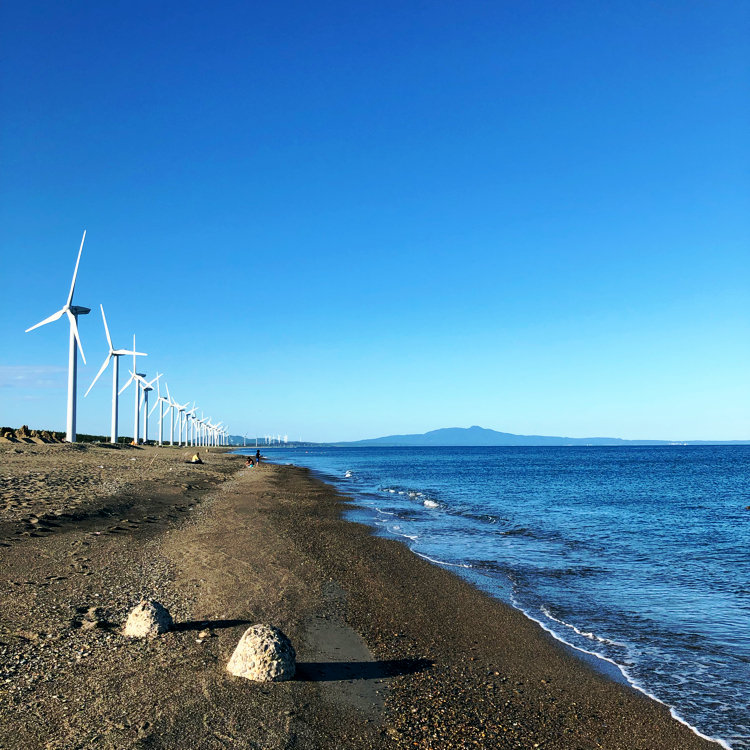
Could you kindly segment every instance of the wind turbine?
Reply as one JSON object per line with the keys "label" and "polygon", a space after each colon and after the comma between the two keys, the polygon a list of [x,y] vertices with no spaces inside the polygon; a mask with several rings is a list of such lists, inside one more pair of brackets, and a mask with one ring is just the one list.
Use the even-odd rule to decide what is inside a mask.
{"label": "wind turbine", "polygon": [[135,391],[134,408],[134,421],[133,442],[134,446],[139,444],[139,423],[140,401],[140,387],[136,365],[136,340],[134,333],[133,340],[133,367],[130,378],[119,392],[121,395],[133,381]]}
{"label": "wind turbine", "polygon": [[196,426],[195,443],[198,447],[203,447],[204,444],[203,439],[204,429],[204,425],[205,421],[203,417],[203,412],[201,412],[201,418],[194,417],[194,422]]}
{"label": "wind turbine", "polygon": [[157,401],[152,408],[151,412],[159,406],[159,436],[158,445],[163,446],[163,428],[164,406],[165,402],[169,406],[171,406],[169,398],[161,395],[160,392],[160,385],[158,380],[159,374],[157,380]]}
{"label": "wind turbine", "polygon": [[190,445],[195,446],[194,437],[194,428],[193,424],[194,418],[193,416],[197,408],[194,402],[191,410],[185,412],[185,446]]}
{"label": "wind turbine", "polygon": [[134,354],[132,355],[148,356],[144,353],[140,353],[133,350],[120,349],[114,350],[102,305],[100,305],[105,332],[109,348],[109,352],[96,376],[86,392],[84,397],[86,397],[91,390],[98,379],[103,373],[111,359],[113,359],[112,409],[111,424],[111,443],[117,444],[118,419],[118,389],[119,367],[119,357],[125,355]]}
{"label": "wind turbine", "polygon": [[47,318],[24,331],[28,332],[45,324],[56,321],[64,315],[68,317],[70,327],[69,348],[68,387],[67,401],[66,442],[76,442],[76,395],[77,373],[77,360],[76,343],[81,354],[82,360],[86,363],[85,357],[80,340],[77,323],[77,316],[90,313],[90,308],[72,305],[76,280],[86,232],[84,231],[67,300],[63,308]]}
{"label": "wind turbine", "polygon": [[[182,405],[174,401],[173,406],[177,411],[178,417],[178,446],[183,446],[182,440],[184,420],[185,420],[184,416],[187,405],[188,407],[189,401]],[[187,445],[187,442],[184,444]]]}
{"label": "wind turbine", "polygon": [[177,404],[171,397],[169,391],[168,386],[165,381],[165,386],[167,394],[167,402],[169,406],[170,410],[170,446],[174,445],[173,441],[174,435],[174,420]]}
{"label": "wind turbine", "polygon": [[149,414],[148,407],[148,393],[153,390],[153,383],[158,381],[161,376],[158,372],[156,377],[150,381],[146,381],[145,376],[137,375],[141,383],[141,404],[143,408],[143,440],[144,444],[148,444],[148,418]]}
{"label": "wind turbine", "polygon": [[169,406],[171,407],[170,418],[170,445],[174,445],[175,414],[177,417],[178,445],[181,445],[180,439],[181,431],[181,424],[180,420],[181,416],[181,411],[188,405],[182,406],[175,401],[171,396],[168,389],[168,386],[165,384]]}

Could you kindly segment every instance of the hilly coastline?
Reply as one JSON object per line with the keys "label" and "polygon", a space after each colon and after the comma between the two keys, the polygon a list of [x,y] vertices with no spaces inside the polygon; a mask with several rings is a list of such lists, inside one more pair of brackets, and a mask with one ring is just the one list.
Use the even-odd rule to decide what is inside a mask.
{"label": "hilly coastline", "polygon": [[715,445],[719,444],[734,445],[750,444],[750,441],[679,441],[657,440],[629,440],[607,437],[574,438],[554,436],[520,435],[498,431],[477,426],[466,428],[443,428],[419,434],[393,435],[356,441],[330,443],[335,446],[358,447],[446,447],[471,446],[479,447],[488,446],[648,446],[671,445]]}

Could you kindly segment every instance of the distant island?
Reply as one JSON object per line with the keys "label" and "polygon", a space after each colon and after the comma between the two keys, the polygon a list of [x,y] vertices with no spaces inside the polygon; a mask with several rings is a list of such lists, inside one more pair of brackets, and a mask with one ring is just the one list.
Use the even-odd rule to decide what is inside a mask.
{"label": "distant island", "polygon": [[606,437],[577,438],[533,435],[520,435],[502,432],[477,426],[466,428],[443,428],[420,434],[392,435],[383,437],[354,441],[328,443],[328,445],[346,447],[447,447],[470,446],[480,447],[493,446],[655,446],[678,445],[749,445],[750,441],[709,441],[630,440]]}

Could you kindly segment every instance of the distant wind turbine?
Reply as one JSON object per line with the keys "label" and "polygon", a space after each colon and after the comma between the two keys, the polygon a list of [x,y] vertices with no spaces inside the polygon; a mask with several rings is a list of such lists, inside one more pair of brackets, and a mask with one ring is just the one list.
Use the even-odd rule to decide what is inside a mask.
{"label": "distant wind turbine", "polygon": [[[158,379],[159,375],[157,372],[157,401],[152,408],[151,412],[159,406],[159,434],[158,445],[163,446],[163,428],[164,408],[164,404],[171,406],[169,399],[165,396],[162,396],[160,392],[160,385]],[[165,386],[166,388],[166,381]]]}
{"label": "distant wind turbine", "polygon": [[135,393],[134,404],[134,419],[133,444],[138,446],[139,440],[139,423],[140,401],[140,385],[137,378],[136,355],[136,339],[134,333],[133,340],[133,368],[131,371],[131,377],[121,389],[118,394],[122,394],[133,381]]}
{"label": "distant wind turbine", "polygon": [[162,376],[158,372],[156,377],[150,381],[146,381],[145,376],[138,375],[141,385],[141,405],[143,409],[143,440],[144,444],[148,444],[148,419],[149,415],[148,406],[148,393],[153,390],[153,383],[158,382],[158,379]]}
{"label": "distant wind turbine", "polygon": [[182,439],[185,420],[185,410],[189,403],[181,404],[174,402],[174,406],[177,410],[178,424],[178,447],[183,445]]}
{"label": "distant wind turbine", "polygon": [[[168,386],[165,382],[165,386],[167,394],[167,398],[170,408],[170,445],[174,445],[174,440],[175,414],[177,411],[179,406],[177,402],[172,398],[169,392]],[[179,422],[178,425],[179,428]]]}
{"label": "distant wind turbine", "polygon": [[195,446],[194,437],[194,414],[197,408],[195,402],[193,402],[193,406],[191,410],[185,412],[185,445]]}
{"label": "distant wind turbine", "polygon": [[88,395],[96,382],[103,373],[112,358],[113,362],[112,404],[111,427],[111,443],[116,444],[118,435],[118,397],[119,357],[125,355],[132,355],[147,356],[146,354],[125,349],[114,349],[108,328],[106,318],[103,310],[103,306],[100,304],[105,332],[109,348],[109,352],[97,374],[86,392],[84,398]]}
{"label": "distant wind turbine", "polygon": [[90,313],[90,308],[72,305],[76,280],[86,232],[84,231],[75,267],[69,294],[65,306],[52,315],[26,330],[28,332],[46,324],[57,320],[64,315],[68,317],[70,328],[67,408],[66,431],[66,442],[76,442],[76,395],[77,373],[77,360],[76,343],[85,365],[85,357],[80,340],[77,323],[77,316]]}

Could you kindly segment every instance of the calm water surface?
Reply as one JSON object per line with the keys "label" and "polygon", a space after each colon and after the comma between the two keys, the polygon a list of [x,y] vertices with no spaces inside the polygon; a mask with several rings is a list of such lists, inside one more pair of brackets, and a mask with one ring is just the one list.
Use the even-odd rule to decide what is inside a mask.
{"label": "calm water surface", "polygon": [[750,509],[750,447],[676,447],[612,448],[363,448],[266,450],[273,461],[308,466],[358,500],[348,517],[374,526],[380,534],[402,539],[415,553],[447,566],[484,590],[517,607],[567,644],[613,662],[633,685],[670,706],[675,715],[701,733],[737,750],[750,748]]}

